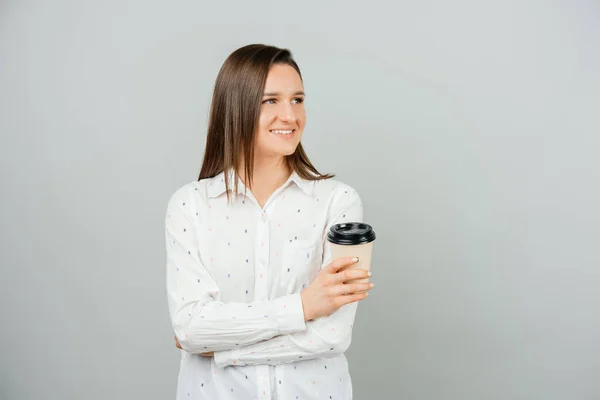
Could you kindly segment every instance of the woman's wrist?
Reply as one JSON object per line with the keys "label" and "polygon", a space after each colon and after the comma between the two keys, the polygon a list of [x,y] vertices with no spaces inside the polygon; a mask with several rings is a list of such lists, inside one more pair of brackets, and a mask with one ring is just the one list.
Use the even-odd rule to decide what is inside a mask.
{"label": "woman's wrist", "polygon": [[304,316],[304,321],[307,322],[313,319],[312,313],[310,311],[306,301],[305,300],[305,292],[304,290],[301,294],[301,299]]}

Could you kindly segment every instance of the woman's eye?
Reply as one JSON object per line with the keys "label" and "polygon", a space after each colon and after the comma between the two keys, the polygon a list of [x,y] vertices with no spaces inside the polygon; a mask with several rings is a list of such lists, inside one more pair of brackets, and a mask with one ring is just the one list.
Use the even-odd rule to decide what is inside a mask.
{"label": "woman's eye", "polygon": [[[292,101],[293,104],[300,104],[304,102],[304,98],[298,97],[300,98],[294,98]],[[275,104],[276,100],[277,99],[267,99],[263,101],[262,100],[262,104]]]}

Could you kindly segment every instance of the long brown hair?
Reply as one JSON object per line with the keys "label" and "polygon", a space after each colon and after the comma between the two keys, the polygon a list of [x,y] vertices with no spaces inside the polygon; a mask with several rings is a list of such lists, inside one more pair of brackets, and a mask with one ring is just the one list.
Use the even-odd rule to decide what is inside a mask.
{"label": "long brown hair", "polygon": [[[198,179],[211,178],[231,168],[235,171],[235,189],[237,193],[237,171],[243,159],[244,162],[244,180],[249,186],[252,181],[254,158],[254,138],[259,122],[261,102],[268,73],[273,64],[286,64],[292,66],[302,79],[301,73],[289,50],[261,44],[250,44],[236,50],[226,59],[219,72],[215,83],[210,112],[205,152],[200,174]],[[313,180],[329,179],[335,175],[319,173],[310,161],[300,142],[294,153],[285,158],[290,169],[298,174],[302,179]],[[225,182],[228,199],[230,185],[228,173],[225,173]]]}

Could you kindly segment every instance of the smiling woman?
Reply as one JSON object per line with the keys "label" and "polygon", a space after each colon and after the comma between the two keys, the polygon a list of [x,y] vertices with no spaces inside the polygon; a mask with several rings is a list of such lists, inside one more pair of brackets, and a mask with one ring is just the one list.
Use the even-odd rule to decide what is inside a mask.
{"label": "smiling woman", "polygon": [[297,71],[288,64],[277,64],[272,66],[267,77],[260,114],[258,130],[256,137],[256,148],[261,154],[257,152],[257,156],[268,156],[272,154],[292,155],[300,143],[306,120],[306,116],[303,103],[305,95],[303,89],[302,81]]}
{"label": "smiling woman", "polygon": [[[226,60],[217,77],[212,101],[204,159],[199,179],[211,178],[224,170],[232,170],[234,177],[238,179],[238,171],[250,189],[253,181],[254,165],[255,160],[264,156],[270,159],[283,156],[287,169],[294,171],[302,178],[310,180],[332,178],[333,175],[321,175],[310,161],[300,142],[306,122],[304,103],[305,96],[301,72],[290,51],[269,46],[255,44],[242,47],[231,54]],[[229,176],[225,175],[225,185],[229,188]]]}
{"label": "smiling woman", "polygon": [[352,399],[352,387],[345,352],[349,347],[357,303],[365,298],[372,286],[369,282],[353,283],[354,279],[367,279],[370,273],[362,269],[344,270],[359,261],[357,257],[333,258],[325,241],[326,233],[335,223],[362,222],[362,200],[351,187],[317,171],[308,158],[301,143],[306,123],[304,87],[300,71],[289,50],[263,45],[249,45],[236,50],[227,58],[216,79],[210,114],[205,154],[199,179],[178,189],[169,200],[166,217],[167,287],[170,314],[177,347],[182,350],[177,399],[320,399],[325,398]]}

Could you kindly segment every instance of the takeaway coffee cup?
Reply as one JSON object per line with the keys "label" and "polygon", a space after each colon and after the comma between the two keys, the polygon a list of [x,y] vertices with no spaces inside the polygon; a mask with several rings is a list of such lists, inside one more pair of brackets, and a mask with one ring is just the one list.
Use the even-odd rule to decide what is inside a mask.
{"label": "takeaway coffee cup", "polygon": [[[365,223],[353,222],[337,224],[331,227],[327,235],[327,239],[331,250],[332,260],[344,257],[353,257],[355,256],[359,258],[359,262],[352,265],[344,269],[361,269],[370,270],[372,252],[374,241],[376,237],[373,228],[369,225]],[[349,283],[357,283],[368,282],[368,278],[364,279],[357,279],[349,281]]]}

